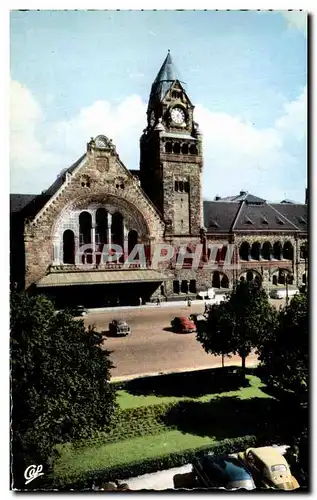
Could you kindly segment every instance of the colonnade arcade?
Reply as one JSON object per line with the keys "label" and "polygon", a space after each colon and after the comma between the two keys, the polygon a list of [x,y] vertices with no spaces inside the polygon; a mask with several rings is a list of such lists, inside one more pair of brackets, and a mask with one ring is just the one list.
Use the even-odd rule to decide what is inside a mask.
{"label": "colonnade arcade", "polygon": [[252,244],[246,241],[241,243],[239,250],[239,255],[240,259],[244,261],[255,260],[293,260],[294,256],[294,251],[292,243],[290,241],[286,241],[283,246],[280,241],[276,241],[273,245],[268,241],[267,241],[262,244],[259,242],[255,242]]}
{"label": "colonnade arcade", "polygon": [[[101,260],[101,256],[104,245],[118,245],[124,250],[124,254],[120,257],[118,263],[123,262],[126,254],[130,254],[139,239],[138,231],[134,229],[129,229],[127,222],[119,211],[111,212],[102,206],[98,208],[71,212],[66,219],[62,221],[53,242],[53,265],[68,264],[100,264]],[[79,249],[84,246],[86,247],[80,256]]]}

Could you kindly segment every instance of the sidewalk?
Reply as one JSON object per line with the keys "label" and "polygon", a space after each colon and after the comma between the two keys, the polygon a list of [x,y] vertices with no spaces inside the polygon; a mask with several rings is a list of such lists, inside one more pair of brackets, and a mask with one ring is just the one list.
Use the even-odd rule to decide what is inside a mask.
{"label": "sidewalk", "polygon": [[[89,313],[93,313],[113,311],[128,310],[155,309],[177,306],[187,306],[187,300],[182,299],[184,300],[167,302],[161,302],[159,306],[155,303],[147,303],[141,306],[123,306],[107,307],[87,309]],[[214,304],[219,303],[224,299],[224,294],[217,294],[215,299],[205,300],[192,300],[190,305],[200,305],[203,307],[205,303],[210,304]],[[191,307],[188,307],[189,312]]]}

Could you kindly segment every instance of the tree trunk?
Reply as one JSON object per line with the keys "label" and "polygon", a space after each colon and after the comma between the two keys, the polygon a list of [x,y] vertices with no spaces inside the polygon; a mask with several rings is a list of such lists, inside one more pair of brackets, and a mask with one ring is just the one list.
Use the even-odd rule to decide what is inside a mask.
{"label": "tree trunk", "polygon": [[242,373],[244,378],[245,378],[246,366],[246,357],[245,355],[241,355],[242,363]]}

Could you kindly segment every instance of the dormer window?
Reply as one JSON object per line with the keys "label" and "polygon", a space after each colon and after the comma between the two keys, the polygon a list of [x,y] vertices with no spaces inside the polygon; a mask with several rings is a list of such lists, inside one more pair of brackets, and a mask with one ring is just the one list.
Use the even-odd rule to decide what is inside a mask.
{"label": "dormer window", "polygon": [[277,217],[276,220],[277,224],[282,225],[284,225],[284,222],[281,218]]}
{"label": "dormer window", "polygon": [[253,225],[253,223],[251,219],[247,217],[245,219],[245,224],[249,225]]}
{"label": "dormer window", "polygon": [[307,222],[304,218],[300,216],[299,218],[298,216],[298,220],[300,224],[307,224]]}
{"label": "dormer window", "polygon": [[209,223],[209,227],[211,227],[218,228],[219,226],[217,222],[213,219],[210,219]]}
{"label": "dormer window", "polygon": [[267,226],[268,222],[267,219],[264,217],[262,217],[261,222],[262,224],[266,224]]}

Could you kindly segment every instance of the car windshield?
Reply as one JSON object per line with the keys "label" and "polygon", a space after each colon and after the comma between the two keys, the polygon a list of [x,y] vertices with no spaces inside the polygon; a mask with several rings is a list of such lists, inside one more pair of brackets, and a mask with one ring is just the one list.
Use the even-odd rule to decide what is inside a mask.
{"label": "car windshield", "polygon": [[271,466],[271,471],[274,472],[287,472],[287,469],[285,465],[284,464],[281,464],[277,465]]}
{"label": "car windshield", "polygon": [[207,456],[203,458],[202,464],[206,474],[210,473],[211,474],[216,471],[220,475],[229,481],[239,481],[243,480],[250,479],[250,474],[239,461],[233,457],[221,457]]}

